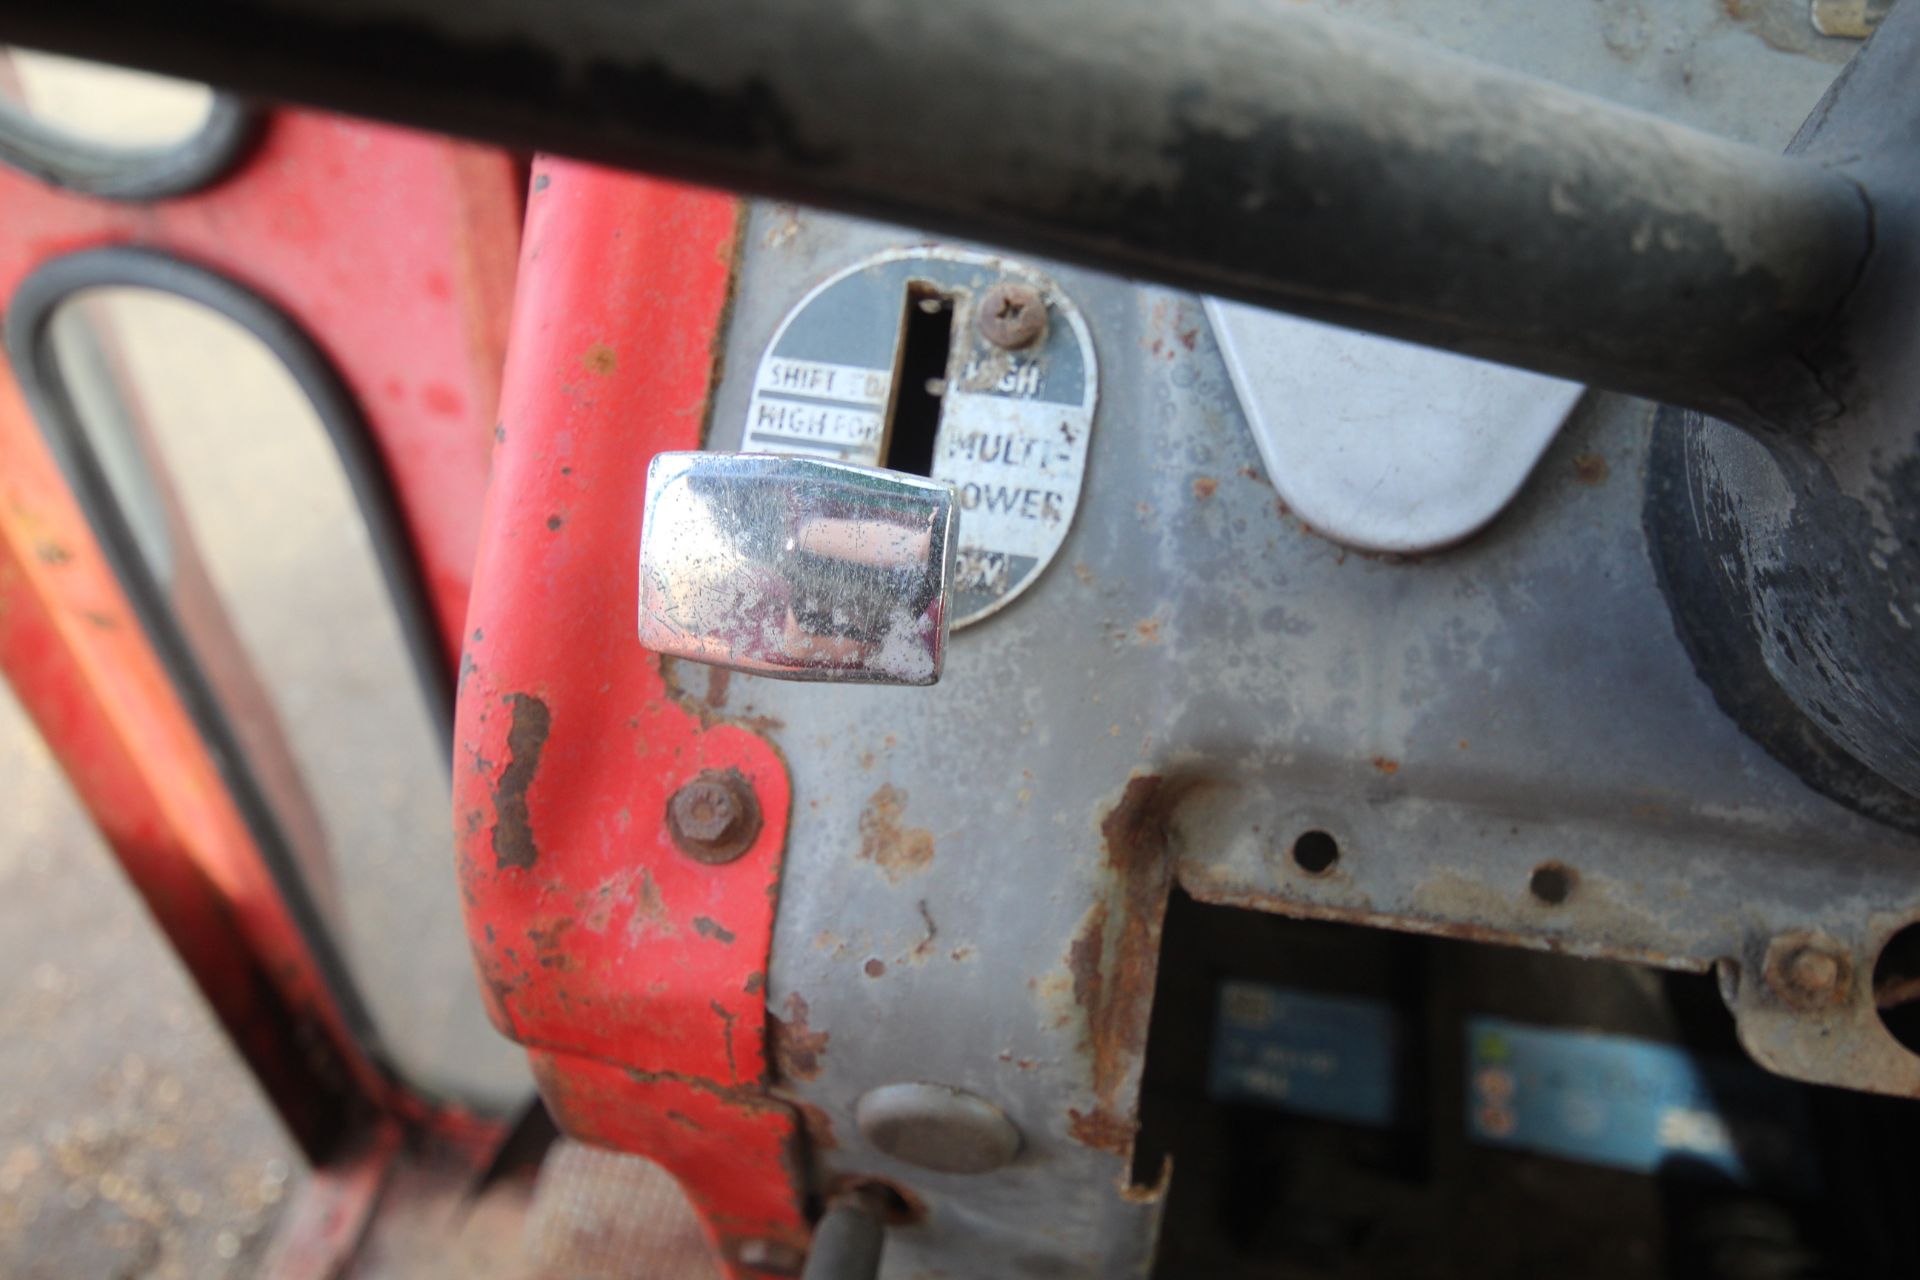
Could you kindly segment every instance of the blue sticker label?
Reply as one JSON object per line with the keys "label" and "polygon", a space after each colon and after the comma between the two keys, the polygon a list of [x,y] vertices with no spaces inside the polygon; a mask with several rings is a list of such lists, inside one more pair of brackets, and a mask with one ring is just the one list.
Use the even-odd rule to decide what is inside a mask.
{"label": "blue sticker label", "polygon": [[1467,1022],[1467,1126],[1471,1137],[1484,1144],[1642,1173],[1691,1164],[1698,1172],[1714,1171],[1739,1183],[1807,1190],[1813,1185],[1809,1117],[1796,1087],[1743,1061],[1701,1058],[1675,1046],[1617,1035],[1548,1029],[1485,1016]]}
{"label": "blue sticker label", "polygon": [[1395,1078],[1399,1037],[1393,1009],[1383,1001],[1331,996],[1231,979],[1220,987],[1208,1092],[1217,1100],[1261,1103],[1300,1114],[1372,1126],[1389,1126],[1397,1114]]}

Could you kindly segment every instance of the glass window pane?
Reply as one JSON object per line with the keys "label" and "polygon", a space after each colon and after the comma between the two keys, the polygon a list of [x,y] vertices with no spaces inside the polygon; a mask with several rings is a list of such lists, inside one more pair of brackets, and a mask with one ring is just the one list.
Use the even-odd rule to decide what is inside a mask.
{"label": "glass window pane", "polygon": [[213,95],[208,86],[29,50],[4,50],[5,67],[0,69],[0,94],[10,105],[80,140],[103,146],[133,148],[166,146],[186,141],[204,126],[212,110]]}
{"label": "glass window pane", "polygon": [[445,728],[431,723],[378,557],[331,442],[311,405],[278,359],[250,333],[199,304],[148,289],[88,289],[62,304],[50,331],[60,375],[139,549],[208,680],[335,935],[390,1053],[415,1082],[477,1102],[502,1101],[525,1093],[530,1080],[521,1053],[493,1032],[482,1010],[461,922],[452,848]]}

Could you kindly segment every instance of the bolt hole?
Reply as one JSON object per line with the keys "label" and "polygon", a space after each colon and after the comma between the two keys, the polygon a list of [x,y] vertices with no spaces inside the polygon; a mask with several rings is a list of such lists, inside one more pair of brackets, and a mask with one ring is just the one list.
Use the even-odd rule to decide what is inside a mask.
{"label": "bolt hole", "polygon": [[1873,989],[1876,1009],[1882,1022],[1897,1041],[1911,1052],[1920,1053],[1920,921],[1896,930],[1883,947],[1873,970]]}
{"label": "bolt hole", "polygon": [[1340,854],[1338,843],[1333,836],[1323,830],[1311,830],[1301,834],[1294,843],[1291,850],[1292,859],[1301,870],[1311,875],[1322,875],[1328,873],[1338,861]]}
{"label": "bolt hole", "polygon": [[1529,890],[1535,899],[1548,906],[1558,906],[1564,904],[1572,894],[1577,877],[1571,869],[1557,863],[1544,863],[1534,869],[1529,880]]}

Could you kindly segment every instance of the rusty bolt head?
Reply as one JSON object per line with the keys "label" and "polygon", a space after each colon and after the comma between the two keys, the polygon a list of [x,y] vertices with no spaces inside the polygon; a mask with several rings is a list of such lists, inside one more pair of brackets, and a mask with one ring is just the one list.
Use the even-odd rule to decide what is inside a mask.
{"label": "rusty bolt head", "polygon": [[1848,955],[1830,942],[1805,935],[1787,935],[1773,940],[1768,949],[1764,970],[1765,979],[1770,989],[1785,1002],[1796,1009],[1812,1011],[1845,1003],[1851,985],[1852,965]]}
{"label": "rusty bolt head", "polygon": [[749,848],[761,829],[761,818],[754,792],[737,770],[707,770],[680,788],[670,799],[667,809],[667,826],[677,846],[689,856],[704,863],[719,864],[737,859]]}
{"label": "rusty bolt head", "polygon": [[981,333],[989,342],[1006,349],[1017,350],[1033,345],[1046,331],[1048,311],[1039,291],[1031,285],[1010,282],[995,285],[983,294],[975,321]]}

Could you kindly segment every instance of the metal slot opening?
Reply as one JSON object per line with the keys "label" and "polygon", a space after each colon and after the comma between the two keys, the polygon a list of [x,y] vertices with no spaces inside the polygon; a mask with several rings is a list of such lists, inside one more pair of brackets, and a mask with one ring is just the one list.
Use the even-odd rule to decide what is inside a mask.
{"label": "metal slot opening", "polygon": [[930,477],[943,402],[952,343],[954,300],[926,282],[914,281],[908,284],[889,413],[881,458],[883,467]]}

